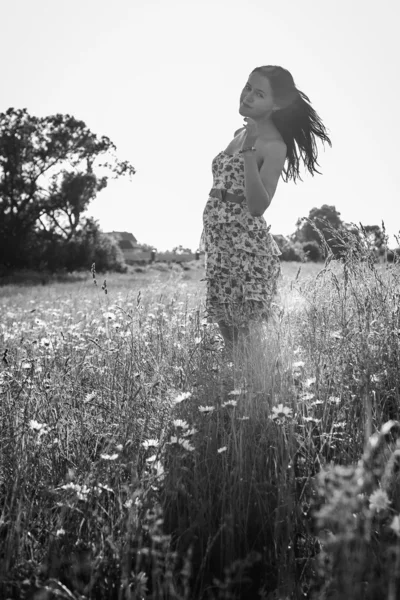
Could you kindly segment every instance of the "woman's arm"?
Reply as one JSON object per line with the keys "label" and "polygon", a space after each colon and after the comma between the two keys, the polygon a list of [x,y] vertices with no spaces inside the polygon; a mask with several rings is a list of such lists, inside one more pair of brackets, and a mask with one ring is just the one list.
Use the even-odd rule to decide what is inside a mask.
{"label": "woman's arm", "polygon": [[265,211],[269,206],[275,193],[280,176],[283,169],[286,157],[286,145],[280,141],[275,140],[264,144],[260,149],[262,153],[263,161],[260,171],[258,168],[256,154],[255,152],[247,152],[243,154],[244,158],[245,188],[245,194],[249,211],[252,216],[262,216]]}

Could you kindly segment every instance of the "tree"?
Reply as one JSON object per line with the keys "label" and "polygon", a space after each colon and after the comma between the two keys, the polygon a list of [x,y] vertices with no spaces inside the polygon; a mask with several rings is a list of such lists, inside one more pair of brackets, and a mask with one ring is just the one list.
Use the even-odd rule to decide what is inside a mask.
{"label": "tree", "polygon": [[321,249],[319,245],[316,241],[311,241],[304,243],[302,247],[304,254],[307,259],[307,260],[317,262],[322,260],[322,253]]}
{"label": "tree", "polygon": [[312,208],[306,221],[303,219],[298,219],[296,226],[297,227],[296,231],[293,235],[294,240],[302,243],[314,241],[319,242],[320,238],[315,228],[311,225],[310,221],[316,225],[323,235],[326,230],[324,226],[324,221],[327,221],[333,228],[338,229],[343,225],[343,223],[340,217],[340,213],[336,210],[335,206],[325,204],[319,208]]}
{"label": "tree", "polygon": [[304,259],[304,254],[300,243],[292,240],[280,234],[273,234],[273,237],[279,248],[282,254],[279,257],[281,261],[292,261],[299,262]]}
{"label": "tree", "polygon": [[384,253],[384,247],[387,243],[385,231],[381,229],[381,227],[377,225],[364,225],[366,226],[361,226],[361,228],[371,246],[375,248],[379,254]]}
{"label": "tree", "polygon": [[136,169],[126,161],[119,161],[114,154],[116,148],[109,138],[93,134],[83,122],[69,115],[58,114],[40,118],[30,115],[27,110],[10,108],[4,113],[0,113],[0,250],[2,263],[9,266],[26,266],[34,255],[38,261],[42,243],[56,247],[62,242],[70,242],[86,224],[82,220],[82,215],[100,190],[106,187],[109,177],[117,178],[123,175],[133,176]]}
{"label": "tree", "polygon": [[191,249],[187,248],[185,248],[181,245],[177,246],[172,249],[172,253],[177,254],[184,254],[189,253],[187,254],[192,254],[192,253]]}
{"label": "tree", "polygon": [[333,205],[328,205],[324,204],[319,208],[312,208],[307,219],[298,219],[296,225],[297,229],[292,236],[293,241],[299,242],[302,244],[309,242],[321,243],[321,235],[335,255],[339,249],[338,241],[335,237],[335,230],[338,231],[344,227],[344,224],[340,217],[340,214]]}

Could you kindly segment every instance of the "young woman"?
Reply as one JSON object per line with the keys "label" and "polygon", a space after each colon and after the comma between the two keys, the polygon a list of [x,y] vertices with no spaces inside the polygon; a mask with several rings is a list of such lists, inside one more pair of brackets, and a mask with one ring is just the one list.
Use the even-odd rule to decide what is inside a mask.
{"label": "young woman", "polygon": [[234,133],[234,139],[212,160],[213,184],[203,214],[203,230],[199,250],[205,250],[206,278],[206,316],[208,322],[217,322],[229,353],[239,338],[246,340],[250,332],[250,322],[261,322],[268,319],[280,272],[279,249],[263,216],[274,196],[280,176],[286,181],[299,177],[300,160],[312,175],[318,171],[316,137],[332,146],[325,128],[306,95],[296,88],[292,75],[284,68],[277,66],[262,66],[253,70],[240,96],[239,112],[244,118],[245,126]]}

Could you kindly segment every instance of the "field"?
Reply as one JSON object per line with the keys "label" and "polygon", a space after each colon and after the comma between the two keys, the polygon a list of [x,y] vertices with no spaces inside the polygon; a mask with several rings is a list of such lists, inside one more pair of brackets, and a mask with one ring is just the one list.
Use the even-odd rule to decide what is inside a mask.
{"label": "field", "polygon": [[233,362],[226,361],[217,325],[207,324],[203,317],[205,294],[204,270],[198,261],[179,266],[156,265],[122,275],[89,273],[75,280],[34,285],[9,284],[0,288],[0,341],[3,360],[0,375],[0,599],[146,599],[312,599],[400,599],[400,447],[398,443],[400,402],[400,265],[375,264],[366,250],[363,256],[318,264],[285,263],[271,322],[253,331],[249,349],[236,348]]}

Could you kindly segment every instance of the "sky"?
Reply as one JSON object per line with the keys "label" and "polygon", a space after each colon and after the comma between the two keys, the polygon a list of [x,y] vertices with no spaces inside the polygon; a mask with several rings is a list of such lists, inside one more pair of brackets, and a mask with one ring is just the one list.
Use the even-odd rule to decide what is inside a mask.
{"label": "sky", "polygon": [[284,0],[139,0],[0,0],[0,51],[2,55],[0,113],[11,107],[24,108],[37,117],[64,112],[84,121],[95,134],[108,136],[116,145],[118,158],[130,161],[137,171],[131,179],[112,180],[91,204],[87,215],[96,218],[104,231],[130,231],[140,243],[153,245],[160,252],[182,245],[196,251],[202,230],[202,215],[212,184],[211,159],[226,148],[244,121],[238,111],[241,91],[254,67],[277,64],[291,71],[297,87],[306,94],[325,124],[333,147],[319,145],[320,175],[311,176],[303,170],[303,182],[279,182],[272,204],[263,215],[274,234],[289,235],[295,231],[297,220],[323,204],[335,205],[345,223],[381,224],[382,219],[391,237],[400,231],[399,165],[400,47],[396,0]]}

